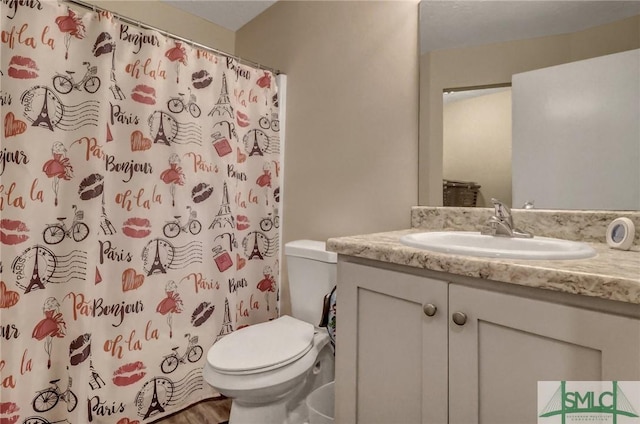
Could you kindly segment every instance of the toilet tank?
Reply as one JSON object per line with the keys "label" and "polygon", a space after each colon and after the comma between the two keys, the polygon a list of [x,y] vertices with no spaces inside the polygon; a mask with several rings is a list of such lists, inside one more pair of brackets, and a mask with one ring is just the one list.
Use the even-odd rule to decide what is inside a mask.
{"label": "toilet tank", "polygon": [[320,241],[306,240],[297,240],[285,244],[284,252],[287,258],[287,266],[292,315],[294,317],[318,326],[321,319],[323,308],[323,302],[325,295],[330,293],[336,284],[337,266],[337,253],[326,251],[325,243]]}

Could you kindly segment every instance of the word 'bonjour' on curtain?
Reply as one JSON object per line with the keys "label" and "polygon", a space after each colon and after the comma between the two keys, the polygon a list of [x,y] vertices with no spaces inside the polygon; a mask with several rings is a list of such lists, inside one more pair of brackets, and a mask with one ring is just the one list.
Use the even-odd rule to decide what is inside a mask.
{"label": "word 'bonjour' on curtain", "polygon": [[201,377],[208,348],[220,338],[241,327],[277,317],[279,271],[279,199],[280,148],[277,87],[274,74],[120,21],[108,12],[75,11],[54,1],[1,1],[0,95],[2,124],[0,158],[0,424],[87,423],[132,424],[152,421],[215,394]]}

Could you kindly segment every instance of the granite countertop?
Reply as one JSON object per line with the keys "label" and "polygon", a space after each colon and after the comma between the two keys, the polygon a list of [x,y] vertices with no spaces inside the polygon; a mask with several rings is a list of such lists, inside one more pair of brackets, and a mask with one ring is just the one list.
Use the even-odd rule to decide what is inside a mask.
{"label": "granite countertop", "polygon": [[375,260],[383,262],[520,285],[607,299],[635,304],[640,304],[640,247],[636,245],[630,251],[611,250],[606,244],[594,242],[589,243],[597,252],[597,257],[577,260],[517,260],[473,257],[433,252],[404,246],[399,241],[400,237],[406,234],[428,231],[437,231],[437,229],[413,228],[404,230],[346,237],[332,238],[327,241],[327,249],[339,254]]}

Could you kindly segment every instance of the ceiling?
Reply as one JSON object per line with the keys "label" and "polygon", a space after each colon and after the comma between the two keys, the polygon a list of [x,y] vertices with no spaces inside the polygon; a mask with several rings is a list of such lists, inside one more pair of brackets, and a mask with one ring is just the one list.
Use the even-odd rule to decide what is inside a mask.
{"label": "ceiling", "polygon": [[484,0],[464,1],[422,0],[420,8],[420,43],[422,53],[434,50],[465,47],[575,32],[640,14],[640,1],[589,1],[583,0],[561,1],[543,1],[535,0],[513,1],[488,1]]}
{"label": "ceiling", "polygon": [[[447,0],[422,0],[420,6],[420,43],[422,53],[434,50],[464,47],[574,32],[623,19],[632,16],[640,14],[640,0],[630,1],[605,0],[601,1],[579,0],[556,0],[552,1],[536,0],[522,0],[518,1],[504,0],[471,0],[467,1]],[[171,5],[233,31],[236,31],[272,5],[276,1],[258,0],[161,0]]]}
{"label": "ceiling", "polygon": [[236,31],[260,14],[277,1],[257,0],[249,1],[241,0],[161,0],[163,2],[209,21],[232,31]]}

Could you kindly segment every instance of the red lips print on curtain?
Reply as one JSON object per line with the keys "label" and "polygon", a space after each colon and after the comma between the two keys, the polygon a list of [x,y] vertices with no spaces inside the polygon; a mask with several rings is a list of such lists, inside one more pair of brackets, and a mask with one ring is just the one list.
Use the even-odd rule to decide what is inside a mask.
{"label": "red lips print on curtain", "polygon": [[0,243],[7,245],[14,245],[22,243],[29,239],[29,229],[24,222],[19,220],[3,219],[0,222]]}
{"label": "red lips print on curtain", "polygon": [[33,79],[38,77],[38,73],[39,69],[35,61],[28,57],[19,56],[15,55],[17,56],[12,56],[10,62],[9,61],[8,75],[13,78],[20,79]]}
{"label": "red lips print on curtain", "polygon": [[[220,338],[240,328],[278,316],[280,143],[276,80],[274,74],[121,21],[113,13],[71,10],[63,3],[40,1],[19,7],[12,18],[1,12],[2,39],[0,85],[2,150],[0,157],[0,215],[2,350],[0,389],[0,420],[11,422],[60,421],[97,424],[155,421],[216,393],[202,379],[206,351]],[[45,405],[45,397],[58,402]]]}
{"label": "red lips print on curtain", "polygon": [[79,336],[70,343],[69,348],[69,352],[70,364],[75,367],[88,359],[91,353],[91,336],[88,332]]}
{"label": "red lips print on curtain", "polygon": [[0,402],[0,424],[13,424],[17,423],[20,417],[19,413],[20,409],[18,405],[12,402]]}

